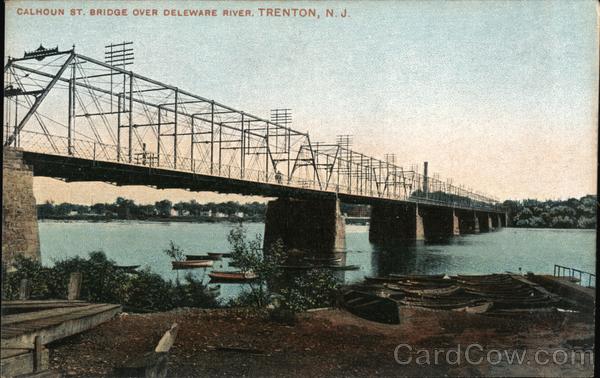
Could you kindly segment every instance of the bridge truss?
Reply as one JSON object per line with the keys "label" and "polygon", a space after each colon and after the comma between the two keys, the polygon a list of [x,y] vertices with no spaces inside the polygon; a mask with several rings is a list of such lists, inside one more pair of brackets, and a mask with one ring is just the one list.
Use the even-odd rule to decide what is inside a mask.
{"label": "bridge truss", "polygon": [[198,174],[312,189],[320,191],[415,202],[427,202],[481,208],[497,207],[497,199],[433,177],[426,177],[412,169],[404,169],[388,159],[383,160],[360,153],[342,142],[326,143],[312,141],[309,134],[233,108],[138,74],[68,50],[47,49],[41,47],[20,58],[10,58],[4,68],[4,94],[5,108],[3,124],[4,146],[18,147],[27,151],[183,171]]}

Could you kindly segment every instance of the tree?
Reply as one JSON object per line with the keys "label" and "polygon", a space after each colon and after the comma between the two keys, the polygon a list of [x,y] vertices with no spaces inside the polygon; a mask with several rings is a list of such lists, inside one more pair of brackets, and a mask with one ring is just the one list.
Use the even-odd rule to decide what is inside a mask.
{"label": "tree", "polygon": [[160,216],[165,217],[170,217],[171,213],[172,206],[172,202],[168,200],[164,200],[157,202],[155,202],[155,206]]}
{"label": "tree", "polygon": [[50,217],[55,215],[54,203],[47,201],[43,204],[37,206],[37,211],[38,217],[43,219],[44,218]]}

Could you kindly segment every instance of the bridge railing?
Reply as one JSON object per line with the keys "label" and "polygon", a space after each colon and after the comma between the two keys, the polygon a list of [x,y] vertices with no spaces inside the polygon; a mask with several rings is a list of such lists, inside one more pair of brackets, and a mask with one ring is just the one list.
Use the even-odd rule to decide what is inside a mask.
{"label": "bridge railing", "polygon": [[379,190],[373,187],[353,188],[343,183],[330,183],[326,189],[316,180],[295,176],[290,178],[284,174],[247,168],[242,171],[241,167],[224,164],[213,164],[212,169],[210,164],[202,159],[194,159],[178,156],[175,163],[174,155],[163,153],[157,155],[141,150],[131,150],[131,162],[129,162],[129,151],[123,147],[119,152],[116,146],[102,143],[95,141],[72,138],[70,144],[67,137],[46,134],[38,132],[24,130],[19,134],[18,145],[29,151],[108,162],[116,162],[133,165],[155,167],[205,175],[281,185],[292,187],[326,191],[334,193],[350,194],[397,200],[405,200],[420,203],[427,203],[454,206],[462,206],[483,209],[495,209],[492,205],[468,198],[441,192],[425,193],[421,190],[401,190],[396,192]]}

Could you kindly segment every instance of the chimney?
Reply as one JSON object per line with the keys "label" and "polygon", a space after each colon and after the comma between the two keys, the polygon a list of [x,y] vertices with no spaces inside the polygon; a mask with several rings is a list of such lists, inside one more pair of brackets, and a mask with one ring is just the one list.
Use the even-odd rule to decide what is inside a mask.
{"label": "chimney", "polygon": [[427,195],[428,191],[428,162],[426,161],[424,162],[423,179],[423,190],[426,195]]}

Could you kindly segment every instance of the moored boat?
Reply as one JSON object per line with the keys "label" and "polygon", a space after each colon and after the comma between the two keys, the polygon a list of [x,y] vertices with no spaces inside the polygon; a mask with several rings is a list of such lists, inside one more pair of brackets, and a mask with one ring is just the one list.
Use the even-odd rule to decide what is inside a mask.
{"label": "moored boat", "polygon": [[230,272],[218,271],[212,271],[209,275],[212,282],[220,282],[224,283],[231,282],[244,282],[253,280],[257,278],[256,274],[249,272],[234,271]]}
{"label": "moored boat", "polygon": [[172,261],[172,268],[175,269],[186,269],[203,268],[212,267],[212,266],[214,262],[213,260],[195,260],[191,261]]}
{"label": "moored boat", "polygon": [[349,312],[355,315],[368,320],[389,324],[400,324],[399,310],[396,301],[367,292],[354,290],[351,290],[344,293],[341,298],[341,306]]}
{"label": "moored boat", "polygon": [[221,254],[217,254],[209,253],[208,254],[200,255],[184,255],[186,256],[186,260],[191,260],[189,261],[196,260],[221,260]]}
{"label": "moored boat", "polygon": [[217,260],[221,260],[223,256],[223,253],[213,252],[208,252],[208,257],[209,255],[211,259]]}

